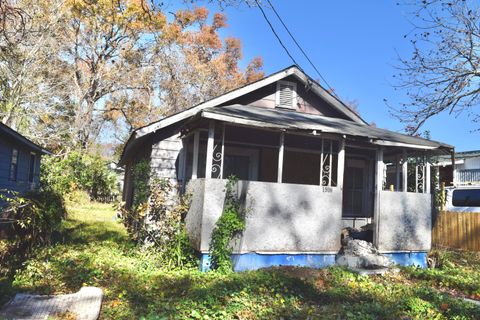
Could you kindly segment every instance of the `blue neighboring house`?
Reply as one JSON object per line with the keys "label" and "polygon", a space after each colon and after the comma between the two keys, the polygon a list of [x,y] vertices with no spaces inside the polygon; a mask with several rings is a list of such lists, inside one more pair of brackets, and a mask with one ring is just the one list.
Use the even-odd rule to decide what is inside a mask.
{"label": "blue neighboring house", "polygon": [[40,183],[40,166],[41,156],[51,152],[34,143],[14,130],[0,122],[0,192],[5,192],[5,190],[18,192],[22,194],[38,188]]}

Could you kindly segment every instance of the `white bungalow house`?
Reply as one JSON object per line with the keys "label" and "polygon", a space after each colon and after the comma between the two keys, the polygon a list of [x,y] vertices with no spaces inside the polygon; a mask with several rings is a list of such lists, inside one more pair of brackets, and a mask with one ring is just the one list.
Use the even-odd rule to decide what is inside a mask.
{"label": "white bungalow house", "polygon": [[452,164],[452,157],[443,155],[444,156],[438,156],[436,165],[439,169],[439,181],[444,183],[448,186],[468,186],[466,185],[480,186],[480,150],[474,150],[470,151],[457,152],[454,154],[453,165]]}
{"label": "white bungalow house", "polygon": [[431,225],[432,197],[430,191],[430,167],[425,157],[453,152],[453,147],[443,143],[405,135],[369,126],[362,118],[294,65],[265,78],[212,99],[139,129],[132,134],[125,147],[120,162],[126,169],[123,197],[128,206],[132,201],[136,186],[131,174],[132,165],[143,159],[149,160],[153,171],[160,177],[170,178],[192,193],[192,202],[186,223],[192,246],[202,255],[202,269],[207,269],[209,261],[208,251],[212,230],[223,209],[226,177],[233,174],[240,178],[239,187],[243,202],[248,211],[246,227],[232,257],[236,270],[246,270],[275,265],[288,265],[324,267],[335,263],[335,257],[341,246],[341,230],[347,226],[373,225],[373,243],[383,253],[387,254],[400,264],[426,265],[426,255],[431,247]]}

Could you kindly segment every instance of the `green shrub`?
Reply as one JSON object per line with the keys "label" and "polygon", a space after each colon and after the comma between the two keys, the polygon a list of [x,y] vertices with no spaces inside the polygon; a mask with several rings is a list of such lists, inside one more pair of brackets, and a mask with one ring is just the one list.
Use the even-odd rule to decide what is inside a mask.
{"label": "green shrub", "polygon": [[151,171],[149,161],[144,160],[135,164],[132,168],[132,180],[134,185],[133,189],[135,190],[131,208],[126,208],[124,203],[119,204],[117,209],[120,217],[123,223],[133,240],[140,242],[144,242],[147,230],[145,227],[145,219],[148,209],[148,203],[150,195],[150,179]]}
{"label": "green shrub", "polygon": [[233,267],[231,260],[231,256],[233,249],[230,242],[232,241],[234,237],[245,229],[244,213],[241,210],[239,201],[234,189],[239,179],[234,176],[230,176],[226,185],[226,195],[223,213],[217,221],[214,229],[212,232],[210,246],[211,265],[213,269],[224,272],[232,271]]}
{"label": "green shrub", "polygon": [[153,245],[158,254],[162,257],[162,263],[172,268],[193,266],[198,263],[193,249],[191,248],[185,228],[184,219],[189,209],[190,203],[190,195],[181,195],[175,184],[174,186],[169,179],[161,179],[151,176],[150,166],[147,161],[141,161],[133,167],[133,177],[135,193],[131,209],[120,207],[119,214],[127,230],[132,238],[140,244]]}
{"label": "green shrub", "polygon": [[50,187],[58,193],[62,194],[65,198],[69,198],[75,191],[86,191],[92,200],[101,200],[113,198],[119,194],[116,175],[113,171],[108,168],[108,162],[99,155],[84,153],[77,151],[72,151],[64,157],[52,156],[45,156],[42,161],[41,172],[41,179],[42,183]]}
{"label": "green shrub", "polygon": [[135,193],[134,191],[133,207],[141,206],[147,202],[150,195],[150,185],[151,171],[150,164],[146,159],[137,163],[133,167],[133,179],[134,187]]}
{"label": "green shrub", "polygon": [[7,226],[3,230],[4,235],[9,241],[10,250],[3,250],[5,259],[9,258],[9,253],[15,255],[22,255],[37,246],[49,244],[54,233],[59,230],[62,221],[66,216],[66,212],[62,196],[49,188],[39,191],[22,196],[16,192],[6,191],[0,194],[0,199],[7,203],[0,215]]}

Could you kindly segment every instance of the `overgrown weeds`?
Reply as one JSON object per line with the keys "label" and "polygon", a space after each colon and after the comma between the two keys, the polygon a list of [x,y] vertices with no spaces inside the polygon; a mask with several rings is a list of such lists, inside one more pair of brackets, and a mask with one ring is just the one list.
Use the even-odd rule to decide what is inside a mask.
{"label": "overgrown weeds", "polygon": [[42,246],[50,245],[55,239],[62,222],[65,217],[66,213],[62,197],[54,191],[50,189],[44,189],[22,196],[16,192],[6,191],[0,192],[0,201],[4,201],[5,205],[0,211],[0,304],[2,301],[1,296],[7,295],[11,290],[11,280],[14,275],[14,270],[17,269],[28,254]]}
{"label": "overgrown weeds", "polygon": [[[450,295],[441,292],[429,282],[413,275],[411,268],[403,268],[400,273],[383,276],[361,276],[337,267],[322,269],[283,267],[239,273],[201,272],[196,268],[170,268],[164,264],[157,252],[140,247],[130,240],[122,224],[115,220],[115,211],[105,204],[90,204],[69,209],[70,218],[64,225],[64,237],[60,243],[39,250],[17,271],[13,285],[13,291],[30,291],[44,293],[64,293],[77,291],[84,285],[100,286],[105,292],[102,309],[102,319],[333,319],[478,319],[480,309]],[[446,259],[443,264],[454,263],[458,271],[480,268],[478,260],[470,259],[469,253],[444,253]],[[454,283],[449,283],[450,288],[454,288]]]}
{"label": "overgrown weeds", "polygon": [[133,168],[133,180],[135,191],[133,201],[129,209],[123,203],[118,209],[119,215],[131,238],[139,244],[157,252],[162,258],[164,264],[171,268],[196,266],[198,262],[194,251],[191,247],[186,232],[184,220],[190,205],[190,196],[186,194],[181,194],[177,186],[168,179],[161,179],[151,174],[150,164],[146,161],[140,161]]}
{"label": "overgrown weeds", "polygon": [[405,276],[410,279],[452,294],[467,297],[474,299],[480,300],[480,253],[476,252],[445,250],[434,250],[429,255],[436,260],[436,268],[423,269],[410,267],[404,269]]}

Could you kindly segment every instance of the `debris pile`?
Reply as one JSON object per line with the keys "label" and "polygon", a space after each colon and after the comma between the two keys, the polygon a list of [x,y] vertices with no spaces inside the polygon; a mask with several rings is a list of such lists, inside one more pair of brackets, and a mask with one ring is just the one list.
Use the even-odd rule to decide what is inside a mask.
{"label": "debris pile", "polygon": [[342,249],[337,257],[336,262],[339,265],[352,269],[385,269],[393,266],[394,264],[392,259],[382,254],[375,248],[371,242],[351,237],[350,235],[360,231],[349,228],[342,231]]}

